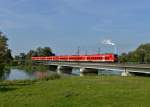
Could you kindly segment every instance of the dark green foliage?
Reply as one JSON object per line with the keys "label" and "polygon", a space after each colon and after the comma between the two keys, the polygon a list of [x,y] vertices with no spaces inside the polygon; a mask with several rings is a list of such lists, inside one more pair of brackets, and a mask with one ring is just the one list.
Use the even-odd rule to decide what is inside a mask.
{"label": "dark green foliage", "polygon": [[0,33],[0,71],[4,69],[4,67],[6,64],[10,64],[12,60],[11,51],[12,50],[8,49],[7,40],[8,40],[5,35],[1,32]]}
{"label": "dark green foliage", "polygon": [[119,57],[119,61],[122,62],[126,62],[141,63],[150,63],[150,43],[146,43],[148,44],[143,44],[138,47],[135,51],[131,52],[127,53],[129,54],[124,53]]}
{"label": "dark green foliage", "polygon": [[43,47],[39,47],[35,50],[30,50],[26,55],[26,59],[31,59],[32,56],[54,56],[55,55],[52,51],[50,47],[45,47],[41,48]]}
{"label": "dark green foliage", "polygon": [[9,50],[8,48],[6,52],[5,60],[7,64],[12,64],[13,58],[11,52],[10,48]]}
{"label": "dark green foliage", "polygon": [[23,53],[19,53],[21,54],[14,57],[16,58],[13,59],[15,59],[13,64],[16,65],[16,64],[21,65],[35,65],[35,62],[31,60],[31,57],[38,56],[54,56],[55,55],[52,51],[50,47],[45,47],[43,48],[39,47],[35,50],[30,50],[27,54]]}
{"label": "dark green foliage", "polygon": [[46,80],[46,81],[50,80],[54,80],[62,78],[60,77],[62,76],[56,73],[52,73],[52,74],[48,76],[41,79],[42,80]]}
{"label": "dark green foliage", "polygon": [[121,57],[120,55],[119,58],[120,62],[127,62],[127,54],[126,53],[122,53]]}
{"label": "dark green foliage", "polygon": [[5,81],[0,82],[0,86],[14,86],[18,85],[19,86],[26,85],[30,85],[36,82],[38,80],[12,80],[14,81],[9,80],[5,80]]}
{"label": "dark green foliage", "polygon": [[48,66],[42,65],[35,65],[30,64],[26,65],[20,65],[15,67],[15,68],[20,69],[21,69],[31,72],[35,71],[39,71],[44,72],[48,70]]}

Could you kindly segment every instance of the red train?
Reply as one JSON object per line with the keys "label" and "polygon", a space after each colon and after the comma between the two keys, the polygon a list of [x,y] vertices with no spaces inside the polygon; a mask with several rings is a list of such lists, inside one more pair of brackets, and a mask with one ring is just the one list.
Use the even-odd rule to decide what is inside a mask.
{"label": "red train", "polygon": [[62,56],[54,56],[40,57],[33,57],[30,59],[35,60],[39,61],[38,60],[40,61],[42,60],[55,61],[62,61],[75,62],[79,62],[77,61],[84,62],[117,62],[118,60],[118,55],[114,54],[97,54],[95,55],[74,55],[66,56],[68,55]]}

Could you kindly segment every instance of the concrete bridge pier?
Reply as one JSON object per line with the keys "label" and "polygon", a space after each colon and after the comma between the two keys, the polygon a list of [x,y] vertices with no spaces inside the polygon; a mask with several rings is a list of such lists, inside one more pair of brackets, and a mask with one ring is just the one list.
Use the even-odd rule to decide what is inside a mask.
{"label": "concrete bridge pier", "polygon": [[72,72],[73,67],[65,66],[58,66],[57,69],[57,73],[60,74],[62,73],[71,74]]}
{"label": "concrete bridge pier", "polygon": [[80,76],[93,75],[98,75],[98,69],[88,68],[80,68]]}
{"label": "concrete bridge pier", "polygon": [[124,68],[124,70],[121,74],[121,76],[129,76],[130,74],[127,70],[127,68]]}

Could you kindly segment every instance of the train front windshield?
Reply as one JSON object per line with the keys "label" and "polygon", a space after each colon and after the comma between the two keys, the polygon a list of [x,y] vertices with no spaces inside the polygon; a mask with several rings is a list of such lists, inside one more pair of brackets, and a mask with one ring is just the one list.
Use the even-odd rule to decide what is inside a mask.
{"label": "train front windshield", "polygon": [[118,55],[116,53],[114,56],[115,62],[119,61],[118,60]]}

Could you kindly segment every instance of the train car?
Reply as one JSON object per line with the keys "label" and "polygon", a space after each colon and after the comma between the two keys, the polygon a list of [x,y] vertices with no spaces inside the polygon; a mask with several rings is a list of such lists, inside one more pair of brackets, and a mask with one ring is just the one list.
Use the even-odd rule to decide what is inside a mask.
{"label": "train car", "polygon": [[57,61],[64,61],[75,62],[79,61],[77,62],[117,62],[118,60],[118,55],[114,54],[97,54],[93,55],[76,55],[66,56],[68,55],[64,56],[54,56],[40,57],[33,57],[30,59],[35,60],[42,60]]}
{"label": "train car", "polygon": [[72,62],[73,61],[85,61],[86,59],[86,57],[82,55],[71,55],[73,56],[68,56],[68,61]]}
{"label": "train car", "polygon": [[69,56],[59,56],[58,62],[59,61],[69,61]]}
{"label": "train car", "polygon": [[95,55],[91,55],[87,56],[87,61],[92,62],[117,62],[118,58],[117,55],[113,54],[97,54]]}

